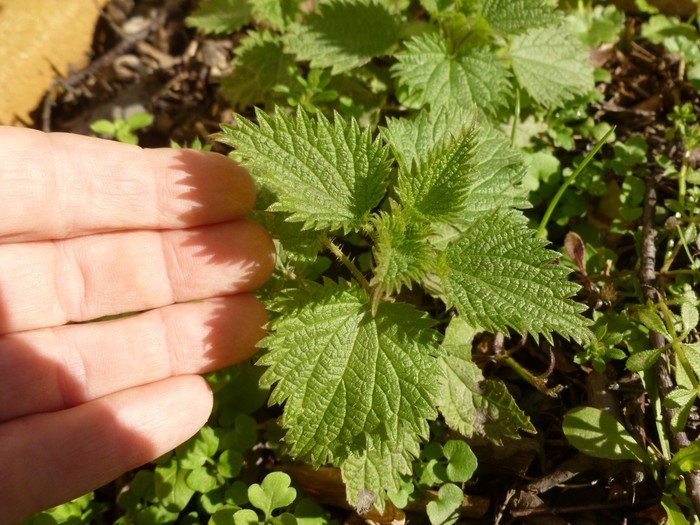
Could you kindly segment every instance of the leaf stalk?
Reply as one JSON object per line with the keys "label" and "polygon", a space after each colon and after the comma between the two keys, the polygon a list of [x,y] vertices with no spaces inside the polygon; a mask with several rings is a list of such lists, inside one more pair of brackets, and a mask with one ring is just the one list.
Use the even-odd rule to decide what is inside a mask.
{"label": "leaf stalk", "polygon": [[536,234],[536,238],[546,239],[546,230],[547,224],[555,208],[566,190],[576,179],[606,142],[608,138],[612,135],[617,126],[612,126],[596,144],[594,148],[588,153],[584,159],[571,176],[564,181],[551,201],[542,219]]}

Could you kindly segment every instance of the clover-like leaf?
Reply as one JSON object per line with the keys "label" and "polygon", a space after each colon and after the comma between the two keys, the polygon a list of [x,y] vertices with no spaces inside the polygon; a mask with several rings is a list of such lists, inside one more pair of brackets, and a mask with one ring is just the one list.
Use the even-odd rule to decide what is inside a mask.
{"label": "clover-like leaf", "polygon": [[271,472],[265,476],[261,484],[253,484],[248,487],[248,495],[250,503],[264,513],[267,519],[271,518],[274,511],[288,506],[292,504],[296,497],[297,493],[295,489],[290,487],[291,479],[288,474],[281,472]]}
{"label": "clover-like leaf", "polygon": [[176,455],[182,468],[189,469],[193,469],[201,466],[216,453],[219,443],[219,439],[213,428],[205,425],[197,434],[181,445],[176,450]]}
{"label": "clover-like leaf", "polygon": [[459,519],[461,507],[464,499],[464,495],[461,489],[453,484],[446,484],[439,488],[437,499],[428,503],[426,507],[427,514],[432,525],[451,525]]}
{"label": "clover-like leaf", "polygon": [[250,167],[277,195],[279,201],[272,209],[290,213],[288,220],[303,223],[307,228],[351,231],[361,229],[368,221],[370,212],[380,201],[386,190],[389,167],[387,149],[377,140],[372,140],[369,130],[361,131],[356,121],[346,123],[337,114],[333,124],[320,113],[311,119],[300,107],[295,115],[288,116],[279,111],[272,116],[256,110],[258,124],[254,124],[243,117],[237,116],[238,127],[223,126],[217,140],[235,147],[245,166]]}
{"label": "clover-like leaf", "polygon": [[447,475],[450,481],[457,482],[465,482],[470,480],[476,469],[477,465],[477,459],[469,446],[466,442],[459,440],[449,440],[443,447],[443,453],[448,462],[446,470]]}

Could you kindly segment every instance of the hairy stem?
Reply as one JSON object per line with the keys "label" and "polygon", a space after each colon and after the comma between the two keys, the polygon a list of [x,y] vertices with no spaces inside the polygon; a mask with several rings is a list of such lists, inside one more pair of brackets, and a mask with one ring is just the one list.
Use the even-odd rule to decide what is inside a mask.
{"label": "hairy stem", "polygon": [[327,236],[323,235],[321,239],[322,244],[334,255],[338,258],[338,259],[352,274],[359,283],[371,297],[372,293],[371,288],[368,281],[348,256],[344,254],[340,248],[331,240]]}

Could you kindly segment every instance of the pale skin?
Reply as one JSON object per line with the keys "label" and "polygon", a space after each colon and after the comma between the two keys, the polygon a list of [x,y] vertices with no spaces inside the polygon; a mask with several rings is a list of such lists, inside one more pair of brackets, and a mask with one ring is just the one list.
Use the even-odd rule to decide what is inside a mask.
{"label": "pale skin", "polygon": [[[212,408],[212,393],[200,375],[251,357],[267,319],[263,307],[250,292],[264,283],[274,267],[274,247],[262,227],[244,219],[254,202],[254,186],[247,172],[222,155],[184,150],[150,150],[92,138],[0,127],[0,466],[0,514],[3,523],[15,523],[31,514],[81,495],[165,453],[195,434],[208,418]],[[136,310],[142,314],[94,323],[82,322]]]}

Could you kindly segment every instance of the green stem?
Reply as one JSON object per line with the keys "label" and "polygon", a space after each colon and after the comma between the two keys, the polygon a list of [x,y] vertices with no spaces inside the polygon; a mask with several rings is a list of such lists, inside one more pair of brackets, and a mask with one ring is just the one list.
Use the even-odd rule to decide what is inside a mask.
{"label": "green stem", "polygon": [[548,387],[545,380],[532,374],[531,372],[522,366],[515,360],[512,357],[506,356],[504,357],[497,357],[497,361],[504,364],[513,370],[517,374],[540,392],[551,397],[556,397],[563,387],[559,385],[553,388]]}
{"label": "green stem", "polygon": [[690,155],[690,151],[687,151],[684,155],[680,172],[678,177],[679,189],[679,202],[682,206],[685,204],[687,189],[686,184],[689,167]]}
{"label": "green stem", "polygon": [[689,379],[693,388],[697,390],[699,386],[697,378],[681,344],[679,339],[676,335],[673,317],[665,302],[658,302],[659,306],[662,312],[665,325],[668,332],[672,337],[672,340],[669,342],[673,351],[678,364],[682,366],[686,375]]}
{"label": "green stem", "polygon": [[556,206],[566,190],[575,180],[602,147],[615,130],[613,125],[597,143],[593,149],[589,152],[573,174],[564,181],[550,203],[544,215],[537,231],[536,237],[542,239],[546,239],[546,230],[547,224]]}
{"label": "green stem", "polygon": [[367,280],[350,258],[345,255],[339,247],[330,240],[327,236],[323,235],[320,239],[322,244],[334,255],[335,255],[342,264],[347,267],[354,277],[371,297],[371,288]]}

